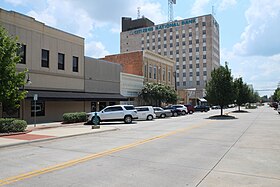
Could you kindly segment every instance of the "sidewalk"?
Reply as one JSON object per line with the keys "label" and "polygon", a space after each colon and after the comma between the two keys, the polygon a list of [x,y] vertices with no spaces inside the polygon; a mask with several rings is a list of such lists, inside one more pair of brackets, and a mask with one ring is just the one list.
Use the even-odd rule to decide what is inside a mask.
{"label": "sidewalk", "polygon": [[54,122],[56,123],[51,123],[37,124],[35,128],[34,125],[28,125],[27,130],[31,132],[23,134],[10,135],[6,136],[1,136],[0,134],[0,148],[12,146],[34,142],[44,141],[56,139],[61,138],[76,136],[87,134],[104,132],[117,130],[117,128],[115,127],[103,126],[101,124],[100,129],[92,129],[92,125],[84,125],[84,123],[66,124],[62,124],[59,122]]}

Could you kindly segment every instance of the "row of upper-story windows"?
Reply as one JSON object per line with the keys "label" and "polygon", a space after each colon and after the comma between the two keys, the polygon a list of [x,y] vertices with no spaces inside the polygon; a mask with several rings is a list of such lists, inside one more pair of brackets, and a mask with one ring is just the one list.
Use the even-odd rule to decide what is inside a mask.
{"label": "row of upper-story windows", "polygon": [[[149,65],[149,69],[147,69],[147,65],[145,65],[144,68],[144,75],[146,78],[148,74],[148,78],[153,79],[157,80],[156,79],[161,75],[162,80],[165,81],[166,79],[166,68],[163,67],[161,70],[158,66],[154,65],[155,66]],[[167,75],[167,79],[170,83],[171,79],[171,71],[169,67],[168,70]]]}
{"label": "row of upper-story windows", "polygon": [[[183,82],[179,83],[181,82],[177,82],[177,86],[194,86],[196,85],[193,85],[193,81],[188,81],[190,82],[184,81]],[[200,80],[202,81],[197,81],[195,82],[197,86],[204,85],[202,84],[206,85],[207,81],[204,81]],[[188,85],[187,84],[188,82]]]}
{"label": "row of upper-story windows", "polygon": [[[49,50],[43,49],[41,51],[41,67],[48,68],[49,68],[50,60],[50,54]],[[65,70],[65,54],[63,53],[58,53],[57,57],[58,67],[59,70]],[[21,45],[21,46],[19,49],[18,54],[21,58],[20,64],[26,64],[26,45]],[[72,71],[75,72],[79,72],[79,58],[75,56],[73,56],[72,59]]]}

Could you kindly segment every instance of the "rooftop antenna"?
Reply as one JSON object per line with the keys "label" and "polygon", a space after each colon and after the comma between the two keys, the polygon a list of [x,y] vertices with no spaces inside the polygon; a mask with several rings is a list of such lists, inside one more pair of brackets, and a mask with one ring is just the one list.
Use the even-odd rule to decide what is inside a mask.
{"label": "rooftop antenna", "polygon": [[141,7],[137,7],[137,19],[140,19],[141,17],[140,11]]}
{"label": "rooftop antenna", "polygon": [[213,5],[212,8],[212,15],[215,16],[216,15],[215,11],[215,7]]}
{"label": "rooftop antenna", "polygon": [[168,0],[168,21],[171,22],[173,21],[173,4],[176,4],[176,0]]}

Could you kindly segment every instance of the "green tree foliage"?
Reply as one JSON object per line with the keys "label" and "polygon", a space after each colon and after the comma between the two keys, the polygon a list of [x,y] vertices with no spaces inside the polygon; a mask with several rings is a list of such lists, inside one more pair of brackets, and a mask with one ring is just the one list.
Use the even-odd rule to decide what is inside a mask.
{"label": "green tree foliage", "polygon": [[234,80],[234,85],[236,93],[236,103],[238,106],[239,111],[240,111],[240,107],[241,105],[246,103],[250,101],[251,92],[248,86],[244,83],[243,82],[242,78],[238,78]]}
{"label": "green tree foliage", "polygon": [[26,84],[25,79],[26,71],[20,72],[17,71],[16,66],[20,61],[22,59],[16,54],[19,50],[19,46],[16,39],[8,35],[7,31],[0,25],[0,101],[5,109],[15,109],[20,106],[19,102],[25,97],[27,91],[23,91],[19,90]]}
{"label": "green tree foliage", "polygon": [[208,83],[206,87],[206,98],[209,103],[213,105],[220,105],[221,107],[221,115],[223,115],[223,108],[228,105],[233,103],[235,98],[235,88],[233,82],[233,78],[229,69],[228,70],[227,62],[225,66],[226,67],[221,66],[217,69],[214,69],[211,74],[211,79]]}
{"label": "green tree foliage", "polygon": [[272,96],[272,100],[276,102],[280,102],[280,87],[278,87],[274,92],[274,94]]}
{"label": "green tree foliage", "polygon": [[139,95],[140,98],[144,100],[145,104],[148,104],[154,106],[160,106],[162,102],[163,103],[176,103],[177,101],[177,96],[178,98],[176,91],[172,88],[170,86],[159,83],[146,83],[141,91]]}
{"label": "green tree foliage", "polygon": [[251,89],[250,90],[249,102],[251,103],[255,103],[260,101],[261,99],[258,92]]}

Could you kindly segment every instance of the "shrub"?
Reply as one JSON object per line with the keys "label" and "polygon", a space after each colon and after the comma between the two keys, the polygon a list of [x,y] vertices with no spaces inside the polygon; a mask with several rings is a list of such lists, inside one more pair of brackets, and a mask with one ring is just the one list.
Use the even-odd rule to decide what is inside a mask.
{"label": "shrub", "polygon": [[12,118],[0,118],[0,133],[18,132],[24,132],[27,126],[27,122],[23,120],[19,120]]}
{"label": "shrub", "polygon": [[85,122],[86,120],[86,113],[84,112],[77,112],[73,113],[67,113],[63,114],[63,122],[66,123],[70,123]]}

